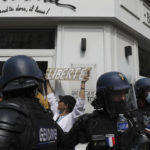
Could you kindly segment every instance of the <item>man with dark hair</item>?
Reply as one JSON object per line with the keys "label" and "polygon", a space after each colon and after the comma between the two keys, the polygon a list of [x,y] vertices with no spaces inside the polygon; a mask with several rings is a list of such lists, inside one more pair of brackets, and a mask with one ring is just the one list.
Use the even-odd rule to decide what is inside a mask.
{"label": "man with dark hair", "polygon": [[[72,112],[76,103],[76,102],[75,98],[70,95],[61,96],[60,94],[59,99],[59,104],[61,103],[63,103],[68,106],[68,113]],[[60,104],[59,107],[60,108],[58,108],[61,113],[63,110],[63,108],[61,111]]]}
{"label": "man with dark hair", "polygon": [[60,141],[63,145],[68,147],[76,144],[80,142],[83,143],[88,143],[87,150],[149,150],[148,143],[149,145],[149,141],[147,137],[144,133],[134,113],[137,108],[136,102],[133,96],[133,88],[129,83],[126,77],[122,73],[118,72],[107,72],[100,76],[97,81],[96,94],[96,98],[93,104],[96,110],[90,114],[86,114],[82,116],[77,120],[68,134]]}
{"label": "man with dark hair", "polygon": [[137,80],[135,83],[135,89],[136,93],[137,101],[139,108],[139,109],[143,109],[148,107],[149,109],[150,107],[150,78],[144,78]]}
{"label": "man with dark hair", "polygon": [[149,137],[150,139],[150,78],[142,78],[138,80],[135,83],[135,88],[137,100],[138,105],[139,109],[140,119],[144,126],[145,130],[145,131]]}

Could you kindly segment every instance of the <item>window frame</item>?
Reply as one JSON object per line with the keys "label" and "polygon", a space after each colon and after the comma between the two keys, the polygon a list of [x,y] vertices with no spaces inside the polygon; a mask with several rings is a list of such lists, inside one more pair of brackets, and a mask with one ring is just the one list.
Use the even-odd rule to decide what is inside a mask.
{"label": "window frame", "polygon": [[[45,33],[46,31],[46,35],[49,35],[50,37],[50,32],[52,32],[52,36],[54,37],[53,42],[55,42],[51,45],[55,46],[51,48],[37,48],[39,47],[35,48],[30,47],[32,48],[0,48],[0,50],[5,50],[9,49],[7,50],[15,49],[13,50],[17,49],[19,50],[21,49],[34,50],[38,49],[37,50],[43,49],[47,50],[56,48],[54,47],[56,46],[55,43],[56,45],[55,39],[56,41],[56,28],[41,29],[37,28],[33,29],[24,28],[22,29],[20,28],[16,29],[11,28],[9,29],[0,29],[0,35],[2,31],[3,35],[5,32],[5,34],[10,33],[8,32],[13,33],[13,32],[16,33],[18,35],[19,32],[21,35],[21,32],[24,36],[24,33],[33,33],[33,36],[36,31],[38,36],[38,33],[43,33],[41,32]],[[34,42],[34,38],[30,39]],[[8,35],[4,36],[6,37]],[[50,40],[49,42],[51,42]],[[18,40],[18,37],[17,38]],[[8,39],[9,41],[9,38]]]}
{"label": "window frame", "polygon": [[9,57],[17,55],[27,55],[33,57],[50,57],[54,55],[55,55],[55,49],[19,49],[21,50],[15,49],[0,49],[0,57]]}

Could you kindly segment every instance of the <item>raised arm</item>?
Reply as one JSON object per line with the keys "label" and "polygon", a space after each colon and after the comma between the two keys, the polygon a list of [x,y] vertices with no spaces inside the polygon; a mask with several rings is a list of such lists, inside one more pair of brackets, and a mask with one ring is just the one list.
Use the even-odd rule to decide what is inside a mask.
{"label": "raised arm", "polygon": [[58,132],[58,147],[65,149],[65,148],[67,149],[68,148],[72,148],[79,143],[86,143],[90,141],[90,138],[88,128],[88,124],[89,124],[88,122],[91,116],[92,115],[87,114],[83,114],[85,115],[80,116],[73,126],[69,132],[64,134],[63,132],[59,132],[59,129]]}
{"label": "raised arm", "polygon": [[85,84],[89,79],[89,71],[88,71],[83,78],[83,80],[81,82],[81,86],[79,96],[81,99],[85,99]]}
{"label": "raised arm", "polygon": [[79,94],[79,98],[78,98],[74,108],[72,112],[72,116],[74,121],[72,122],[75,122],[79,116],[81,116],[84,112],[85,108],[84,110],[85,102],[85,85],[86,83],[89,79],[89,70],[86,75],[85,73],[85,77],[84,75],[82,82],[81,80],[81,85]]}
{"label": "raised arm", "polygon": [[55,93],[54,92],[54,91],[49,81],[50,80],[46,80],[47,88],[47,94]]}
{"label": "raised arm", "polygon": [[49,104],[50,102],[51,109],[54,115],[59,114],[58,109],[58,103],[56,98],[54,94],[54,91],[49,81],[49,80],[46,81],[47,87],[47,95],[48,93],[47,97]]}

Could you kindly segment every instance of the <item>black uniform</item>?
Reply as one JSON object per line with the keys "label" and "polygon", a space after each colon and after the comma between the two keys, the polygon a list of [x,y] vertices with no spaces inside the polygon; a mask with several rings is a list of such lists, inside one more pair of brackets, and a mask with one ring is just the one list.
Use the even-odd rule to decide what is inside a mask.
{"label": "black uniform", "polygon": [[138,113],[139,119],[141,123],[143,126],[143,128],[148,137],[150,138],[150,106],[148,105],[149,106],[139,109]]}
{"label": "black uniform", "polygon": [[136,108],[136,102],[133,96],[134,96],[133,91],[133,87],[129,83],[126,77],[122,73],[118,72],[108,72],[101,75],[97,81],[96,94],[96,98],[92,104],[96,110],[92,114],[88,114],[80,117],[76,122],[70,132],[60,141],[66,146],[71,145],[69,146],[75,145],[80,142],[83,143],[88,143],[87,150],[149,150],[146,145],[149,141],[145,134],[144,134],[143,130],[139,124],[138,118],[136,118],[136,111],[134,112]]}
{"label": "black uniform", "polygon": [[31,150],[35,149],[44,150],[56,150],[57,148],[57,139],[58,135],[57,131],[58,127],[57,125],[52,119],[47,111],[39,104],[38,99],[30,98],[18,98],[20,97],[6,100],[0,104],[0,150],[7,150],[11,147],[11,150]]}
{"label": "black uniform", "polygon": [[145,132],[148,136],[150,139],[150,103],[149,99],[150,99],[149,95],[150,91],[150,78],[142,78],[138,80],[135,83],[135,88],[136,94],[139,110],[139,115],[138,115],[140,120],[143,125],[144,130]]}
{"label": "black uniform", "polygon": [[137,132],[134,126],[134,124],[133,119],[126,115],[126,117],[128,121],[129,128],[125,132],[121,133],[117,131],[117,118],[110,118],[110,117],[104,110],[98,111],[99,110],[95,111],[91,114],[85,115],[81,117],[80,118],[75,124],[71,130],[62,141],[63,142],[69,141],[65,144],[68,145],[69,142],[71,146],[72,145],[75,144],[79,142],[84,143],[89,142],[88,147],[87,145],[87,150],[130,150],[137,135]]}
{"label": "black uniform", "polygon": [[58,144],[57,142],[59,138],[60,133],[57,132],[63,132],[59,128],[57,124],[52,120],[52,117],[46,109],[40,104],[38,99],[34,98],[37,92],[40,85],[44,83],[44,77],[35,60],[28,56],[22,55],[11,57],[11,58],[7,60],[3,66],[2,70],[1,83],[1,87],[4,98],[2,103],[0,103],[0,150],[56,150]]}
{"label": "black uniform", "polygon": [[108,149],[117,150],[130,150],[132,146],[132,142],[137,134],[136,129],[133,122],[132,117],[126,116],[128,123],[128,127],[124,133],[117,133],[116,122],[117,118],[114,117],[114,115],[122,113],[127,112],[132,109],[132,99],[128,99],[129,96],[130,86],[125,76],[118,72],[111,72],[103,74],[98,80],[97,83],[96,100],[98,105],[94,108],[99,109],[104,108],[100,111],[96,111],[91,114],[82,116],[75,124],[69,133],[63,135],[57,124],[53,121],[51,116],[49,114],[39,103],[37,99],[33,98],[36,94],[37,89],[40,83],[44,81],[42,74],[35,61],[31,57],[25,56],[14,56],[6,61],[3,67],[2,74],[2,91],[4,95],[5,99],[0,105],[0,150],[57,150],[57,145],[61,148],[71,148],[80,142],[82,143],[89,142],[87,150],[110,150]]}

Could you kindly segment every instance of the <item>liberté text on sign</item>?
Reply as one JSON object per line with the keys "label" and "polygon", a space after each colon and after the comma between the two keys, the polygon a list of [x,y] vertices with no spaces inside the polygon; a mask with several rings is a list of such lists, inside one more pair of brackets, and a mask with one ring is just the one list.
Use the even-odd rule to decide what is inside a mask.
{"label": "libert\u00e9 text on sign", "polygon": [[77,67],[75,68],[48,68],[46,72],[46,79],[53,80],[82,80],[85,75],[85,74],[89,73],[92,68],[90,67]]}

